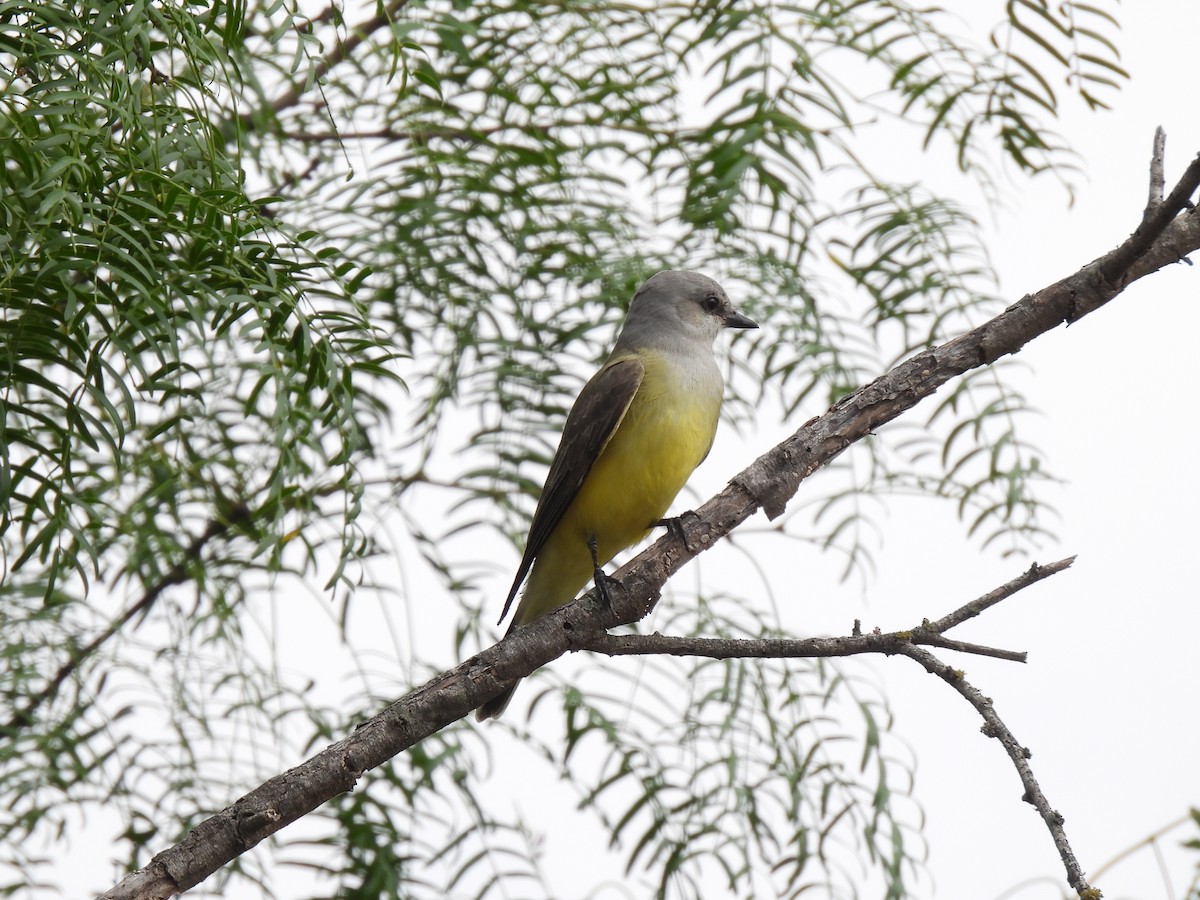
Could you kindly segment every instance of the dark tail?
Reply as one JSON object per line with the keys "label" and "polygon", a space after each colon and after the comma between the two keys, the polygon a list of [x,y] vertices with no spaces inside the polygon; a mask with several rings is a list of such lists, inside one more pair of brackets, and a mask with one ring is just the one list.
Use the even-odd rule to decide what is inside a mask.
{"label": "dark tail", "polygon": [[475,719],[480,722],[490,719],[497,718],[502,714],[508,705],[520,681],[518,680],[506,688],[498,695],[480,706],[475,712]]}
{"label": "dark tail", "polygon": [[[480,722],[500,717],[510,702],[515,691],[520,682],[519,678],[506,688],[499,694],[479,707],[475,712],[476,721]],[[503,636],[508,637],[519,626],[515,615],[513,620]]]}

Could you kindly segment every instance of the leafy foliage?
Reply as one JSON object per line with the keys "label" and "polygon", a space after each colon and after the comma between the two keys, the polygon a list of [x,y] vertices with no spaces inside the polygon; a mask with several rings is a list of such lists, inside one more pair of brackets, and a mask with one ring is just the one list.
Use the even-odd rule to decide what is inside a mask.
{"label": "leafy foliage", "polygon": [[[463,608],[444,629],[463,653],[479,642],[480,530],[520,536],[569,400],[605,346],[636,283],[663,267],[701,268],[719,276],[764,327],[734,344],[730,418],[766,401],[803,416],[994,309],[991,274],[969,213],[895,167],[882,147],[905,141],[987,199],[1000,175],[1052,173],[1070,187],[1071,153],[1048,128],[1060,106],[1059,77],[1083,103],[1099,108],[1122,78],[1110,4],[1010,2],[988,45],[955,39],[956,19],[899,2],[686,4],[386,2],[328,6],[307,17],[291,4],[131,0],[13,1],[0,9],[0,261],[0,553],[0,734],[0,834],[17,889],[35,894],[41,842],[73,834],[83,814],[112,814],[128,866],[282,763],[281,749],[333,737],[405,686],[362,669],[363,645],[425,673],[442,641],[372,643],[355,623],[415,607],[434,572]],[[620,717],[599,697],[568,691],[561,740],[530,735],[659,894],[687,897],[715,866],[734,892],[763,883],[784,894],[820,883],[854,895],[859,878],[846,861],[866,858],[896,897],[915,854],[897,799],[882,707],[846,672],[735,663],[659,668],[664,685],[711,685],[665,733],[648,711]],[[534,833],[477,802],[488,752],[475,733],[460,727],[378,773],[302,838],[339,896],[492,895],[539,874]],[[1034,487],[1047,474],[1016,426],[1027,406],[995,369],[947,396],[917,435],[899,429],[835,471],[791,523],[843,555],[850,573],[870,564],[868,494],[913,489],[952,497],[982,542],[1020,550],[1046,527]],[[360,672],[353,689],[310,682],[311,655],[288,657],[288,627],[311,609],[326,613]],[[763,634],[768,625],[715,604],[683,628]],[[855,773],[831,750],[850,732],[866,763]],[[269,882],[260,862],[244,859],[234,877]],[[309,604],[298,587],[326,585],[333,603]]]}
{"label": "leafy foliage", "polygon": [[[33,831],[61,819],[60,803],[103,799],[128,787],[110,782],[112,768],[139,767],[120,751],[126,703],[103,709],[92,706],[111,669],[147,664],[128,631],[146,618],[168,585],[193,583],[203,615],[194,640],[235,640],[246,575],[256,566],[282,567],[285,545],[328,514],[321,497],[335,491],[342,536],[334,557],[361,556],[365,539],[353,529],[360,459],[371,451],[368,428],[384,411],[374,391],[394,355],[352,295],[360,274],[333,249],[313,248],[315,233],[290,235],[263,217],[207,108],[217,62],[229,62],[210,21],[152,4],[16,4],[6,6],[0,133],[4,146],[0,361],[3,372],[0,530],[3,534],[4,742],[0,752],[7,794],[14,798],[0,822],[6,846],[20,846]],[[129,602],[109,613],[107,597],[85,605],[84,596],[100,577]],[[163,697],[168,712],[182,699]]]}

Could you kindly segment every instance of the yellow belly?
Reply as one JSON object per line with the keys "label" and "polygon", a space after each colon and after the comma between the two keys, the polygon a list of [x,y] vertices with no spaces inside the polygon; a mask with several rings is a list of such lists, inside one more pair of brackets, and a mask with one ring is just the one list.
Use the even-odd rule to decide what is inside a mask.
{"label": "yellow belly", "polygon": [[721,400],[720,379],[699,385],[682,381],[648,363],[643,381],[616,433],[598,458],[580,490],[537,557],[514,621],[526,623],[573,599],[594,575],[588,541],[595,537],[599,562],[604,565],[622,550],[644,539],[654,521],[662,518],[711,445],[717,424]]}

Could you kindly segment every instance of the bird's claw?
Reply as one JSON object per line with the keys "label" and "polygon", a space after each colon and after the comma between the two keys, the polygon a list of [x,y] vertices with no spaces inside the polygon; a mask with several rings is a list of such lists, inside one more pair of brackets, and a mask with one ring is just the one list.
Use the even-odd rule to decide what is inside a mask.
{"label": "bird's claw", "polygon": [[665,527],[670,535],[680,541],[689,552],[695,552],[697,548],[690,543],[684,530],[683,521],[686,517],[691,516],[700,519],[699,515],[693,510],[687,510],[676,516],[663,518],[650,523],[652,527],[660,526]]}
{"label": "bird's claw", "polygon": [[611,597],[608,591],[608,584],[617,582],[617,580],[608,575],[604,571],[598,560],[598,555],[596,538],[593,536],[588,539],[587,543],[591,556],[594,568],[594,583],[604,607],[609,611],[613,609]]}

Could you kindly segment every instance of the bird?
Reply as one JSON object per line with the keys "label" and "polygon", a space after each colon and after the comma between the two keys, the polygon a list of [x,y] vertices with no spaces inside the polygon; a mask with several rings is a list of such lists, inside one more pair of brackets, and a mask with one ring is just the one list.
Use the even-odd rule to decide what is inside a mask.
{"label": "bird", "polygon": [[[623,550],[641,541],[658,524],[696,467],[705,459],[714,441],[725,385],[712,348],[723,328],[756,329],[756,322],[735,310],[722,286],[700,272],[662,271],[649,278],[636,290],[622,329],[608,358],[582,389],[570,411],[531,522],[524,552],[500,617],[502,623],[523,582],[529,577],[507,634],[570,602],[593,577],[603,592],[602,566]],[[498,717],[508,705],[519,680],[475,710],[478,722]]]}

